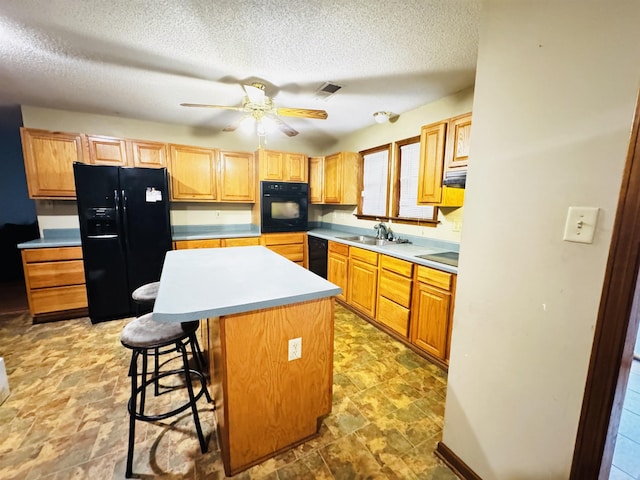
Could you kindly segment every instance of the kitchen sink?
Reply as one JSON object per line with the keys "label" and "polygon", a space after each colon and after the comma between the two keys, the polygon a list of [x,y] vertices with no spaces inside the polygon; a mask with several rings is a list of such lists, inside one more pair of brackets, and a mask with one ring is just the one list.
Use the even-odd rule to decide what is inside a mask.
{"label": "kitchen sink", "polygon": [[385,245],[397,243],[390,240],[375,238],[377,237],[360,235],[358,236],[336,237],[343,240],[351,241],[356,243],[360,243],[365,245],[380,246]]}

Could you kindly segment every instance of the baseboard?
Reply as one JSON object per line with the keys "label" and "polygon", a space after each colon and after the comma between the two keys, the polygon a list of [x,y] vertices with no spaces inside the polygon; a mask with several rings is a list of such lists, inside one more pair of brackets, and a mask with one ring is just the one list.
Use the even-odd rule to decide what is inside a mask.
{"label": "baseboard", "polygon": [[442,442],[438,442],[435,454],[440,459],[458,476],[465,480],[482,480],[480,476],[478,475],[463,461],[450,449]]}

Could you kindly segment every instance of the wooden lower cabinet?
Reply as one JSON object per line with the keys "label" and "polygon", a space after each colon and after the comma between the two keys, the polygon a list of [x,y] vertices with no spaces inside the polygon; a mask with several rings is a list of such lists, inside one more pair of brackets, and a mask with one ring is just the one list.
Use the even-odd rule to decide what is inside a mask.
{"label": "wooden lower cabinet", "polygon": [[88,307],[81,247],[59,247],[57,248],[48,248],[26,249],[22,250],[22,257],[25,280],[30,312],[36,323],[50,319],[72,318],[85,315]]}
{"label": "wooden lower cabinet", "polygon": [[336,297],[347,302],[348,284],[348,278],[349,274],[348,270],[349,258],[349,246],[338,242],[328,241],[327,272],[327,280],[342,288],[342,293]]}
{"label": "wooden lower cabinet", "polygon": [[431,355],[446,362],[449,356],[450,331],[453,312],[453,293],[455,289],[456,275],[423,266],[418,266],[416,270],[411,313],[411,333],[410,338],[412,343]]}
{"label": "wooden lower cabinet", "polygon": [[308,254],[307,237],[305,232],[294,232],[292,233],[271,233],[263,234],[261,238],[261,244],[269,249],[306,268],[308,264]]}
{"label": "wooden lower cabinet", "polygon": [[342,288],[342,293],[337,297],[390,335],[410,346],[443,368],[448,364],[456,281],[457,275],[391,256],[337,242],[328,241],[327,280]]}
{"label": "wooden lower cabinet", "polygon": [[[211,393],[214,398],[220,453],[226,476],[232,476],[252,466],[317,436],[324,417],[331,412],[332,403],[334,326],[333,298],[320,299],[208,319],[207,333],[210,363]],[[288,339],[302,338],[303,355],[300,360],[286,362]]]}
{"label": "wooden lower cabinet", "polygon": [[224,247],[247,246],[260,246],[260,237],[256,236],[256,237],[229,238],[221,239],[221,246]]}
{"label": "wooden lower cabinet", "polygon": [[198,239],[196,240],[182,240],[174,242],[174,249],[177,250],[183,249],[206,248],[216,248],[221,247],[221,239]]}
{"label": "wooden lower cabinet", "polygon": [[374,252],[356,247],[349,248],[349,258],[348,291],[347,300],[350,305],[375,319],[377,289],[378,267],[378,254]]}
{"label": "wooden lower cabinet", "polygon": [[260,237],[256,236],[257,237],[246,237],[215,239],[205,239],[183,240],[175,241],[173,244],[173,250],[200,248],[214,248],[240,246],[255,246],[260,245]]}
{"label": "wooden lower cabinet", "polygon": [[409,338],[409,324],[411,303],[413,263],[385,255],[380,255],[380,261],[378,285],[378,293],[376,313],[376,320],[395,331],[404,338]]}

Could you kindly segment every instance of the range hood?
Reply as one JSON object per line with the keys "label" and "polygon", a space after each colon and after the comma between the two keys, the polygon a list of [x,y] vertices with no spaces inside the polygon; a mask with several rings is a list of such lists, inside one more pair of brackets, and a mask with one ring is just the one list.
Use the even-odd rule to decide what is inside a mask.
{"label": "range hood", "polygon": [[462,171],[456,171],[446,172],[443,181],[443,186],[446,186],[454,188],[465,188],[466,184],[466,170]]}

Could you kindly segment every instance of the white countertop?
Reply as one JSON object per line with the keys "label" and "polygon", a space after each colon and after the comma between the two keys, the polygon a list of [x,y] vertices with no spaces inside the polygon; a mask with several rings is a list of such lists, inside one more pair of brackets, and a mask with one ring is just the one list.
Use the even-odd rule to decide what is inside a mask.
{"label": "white countertop", "polygon": [[302,267],[262,246],[177,250],[168,252],[163,267],[158,294],[154,307],[154,320],[170,322],[181,322],[250,311],[323,298],[341,293],[341,288],[327,281]]}

